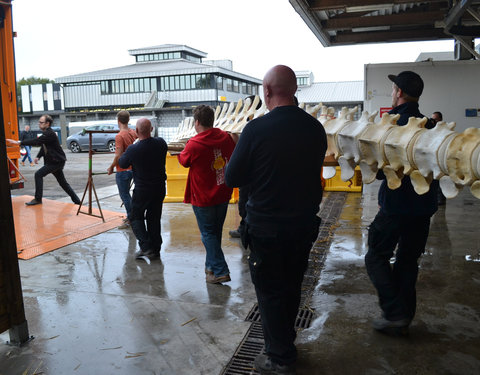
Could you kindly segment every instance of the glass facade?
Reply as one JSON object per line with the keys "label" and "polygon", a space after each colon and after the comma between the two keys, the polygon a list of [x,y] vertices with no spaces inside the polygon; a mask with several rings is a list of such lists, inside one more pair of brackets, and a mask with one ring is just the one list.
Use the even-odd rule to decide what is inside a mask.
{"label": "glass facade", "polygon": [[169,60],[178,59],[182,58],[191,61],[201,63],[201,58],[184,52],[167,52],[163,53],[156,53],[142,54],[136,55],[136,62],[160,61],[165,60]]}
{"label": "glass facade", "polygon": [[[214,89],[223,90],[250,95],[256,95],[258,92],[258,86],[254,84],[210,74],[191,74],[185,75],[166,76],[149,78],[136,78],[111,80],[96,82],[90,82],[87,84],[100,84],[101,91],[101,95],[132,93],[158,91],[173,91],[203,89]],[[66,84],[66,86],[72,86],[77,84]]]}

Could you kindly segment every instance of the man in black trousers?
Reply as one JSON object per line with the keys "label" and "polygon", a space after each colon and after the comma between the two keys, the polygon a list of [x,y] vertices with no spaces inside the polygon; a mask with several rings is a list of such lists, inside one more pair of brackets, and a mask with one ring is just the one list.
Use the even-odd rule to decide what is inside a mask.
{"label": "man in black trousers", "polygon": [[[416,309],[416,284],[418,273],[418,260],[424,252],[429,232],[430,218],[437,210],[438,181],[433,180],[427,193],[419,195],[415,192],[409,176],[404,176],[400,187],[394,190],[389,188],[384,174],[380,169],[376,177],[383,180],[379,189],[378,198],[379,211],[374,220],[370,225],[368,233],[368,249],[365,259],[366,269],[369,276],[378,293],[381,311],[381,316],[373,320],[372,325],[374,329],[385,333],[402,334],[407,333],[408,328],[415,315]],[[392,82],[392,110],[388,113],[401,115],[396,125],[402,126],[406,125],[410,117],[424,118],[419,109],[419,99],[423,92],[424,84],[422,79],[417,73],[410,71],[404,71],[396,75],[387,76]],[[390,261],[393,256],[395,251],[395,261],[392,265]],[[429,122],[427,127],[431,128],[434,125]]]}
{"label": "man in black trousers", "polygon": [[43,190],[43,178],[47,175],[51,173],[55,176],[59,184],[70,197],[75,204],[80,204],[81,202],[79,198],[68,183],[64,175],[63,171],[66,161],[66,156],[61,146],[57,135],[51,128],[53,121],[52,117],[48,115],[44,115],[40,117],[38,124],[43,133],[39,138],[27,139],[21,141],[7,140],[11,143],[23,146],[39,146],[40,150],[33,162],[37,165],[40,158],[44,157],[44,166],[35,172],[35,198],[29,202],[24,203],[28,206],[42,204]]}
{"label": "man in black trousers", "polygon": [[294,97],[297,87],[295,73],[287,66],[279,65],[272,68],[266,75],[263,82],[264,98],[269,113],[251,121],[246,125],[227,167],[225,178],[230,187],[248,186],[249,190],[245,221],[246,225],[242,240],[250,248],[249,264],[252,281],[255,287],[264,335],[266,355],[260,354],[255,360],[255,367],[263,374],[295,374],[297,351],[294,343],[296,333],[294,325],[300,302],[302,279],[307,266],[310,250],[318,235],[320,220],[317,214],[322,197],[321,171],[327,146],[325,130],[317,120],[295,104]]}
{"label": "man in black trousers", "polygon": [[165,162],[166,162],[167,145],[164,139],[160,137],[151,137],[152,126],[150,120],[141,117],[136,124],[136,132],[139,140],[127,148],[118,161],[118,165],[125,169],[132,166],[135,187],[132,196],[130,225],[139,243],[140,249],[136,254],[136,259],[147,258],[151,260],[159,258],[162,243],[161,228],[161,219],[163,203],[166,192],[165,184],[166,180]]}

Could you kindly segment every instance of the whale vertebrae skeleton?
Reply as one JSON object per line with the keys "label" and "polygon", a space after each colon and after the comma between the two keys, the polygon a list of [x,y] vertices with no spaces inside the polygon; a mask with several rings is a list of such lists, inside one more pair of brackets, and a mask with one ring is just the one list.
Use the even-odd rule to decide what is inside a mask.
{"label": "whale vertebrae skeleton", "polygon": [[438,122],[433,129],[425,129],[428,119],[411,117],[406,125],[399,127],[396,123],[400,115],[384,114],[379,122],[374,122],[377,112],[370,115],[365,110],[359,120],[354,121],[353,116],[357,109],[343,108],[338,118],[325,121],[324,125],[329,143],[327,155],[332,155],[340,164],[342,180],[346,181],[353,177],[355,167],[359,164],[364,184],[373,182],[379,169],[383,170],[390,189],[398,189],[401,185],[403,176],[408,175],[416,192],[421,195],[429,191],[433,179],[439,180],[443,194],[448,198],[454,198],[464,186],[470,186],[470,191],[476,198],[480,198],[480,129],[470,128],[461,133],[454,132],[455,123]]}
{"label": "whale vertebrae skeleton", "polygon": [[[439,180],[443,194],[448,198],[454,198],[464,186],[469,186],[472,194],[480,200],[480,129],[470,128],[461,133],[454,132],[455,123],[440,122],[432,129],[426,129],[427,118],[419,118],[411,117],[405,126],[396,125],[399,115],[384,114],[378,122],[374,121],[377,111],[370,115],[366,110],[358,120],[353,120],[358,107],[348,109],[344,107],[337,118],[334,117],[334,109],[325,107],[320,103],[314,106],[305,105],[301,102],[300,107],[313,116],[319,119],[326,131],[328,144],[326,156],[331,156],[337,160],[340,167],[342,180],[347,181],[353,177],[356,165],[360,167],[363,182],[368,184],[373,182],[379,169],[383,169],[389,188],[396,189],[401,186],[403,176],[408,175],[416,192],[421,195],[428,192],[433,179]],[[267,111],[264,103],[256,110],[260,99],[257,95],[253,101],[249,99],[216,107],[214,126],[233,133],[241,133],[248,120],[264,115]],[[192,117],[188,117],[179,124],[176,141],[169,143],[169,151],[182,151],[188,139],[196,134]]]}

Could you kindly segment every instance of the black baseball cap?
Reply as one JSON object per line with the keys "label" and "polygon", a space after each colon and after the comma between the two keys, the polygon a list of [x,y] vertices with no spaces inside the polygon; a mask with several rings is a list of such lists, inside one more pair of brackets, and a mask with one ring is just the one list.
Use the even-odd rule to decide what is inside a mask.
{"label": "black baseball cap", "polygon": [[404,71],[396,75],[388,75],[388,78],[407,94],[412,97],[419,98],[423,92],[424,84],[423,80],[417,73],[410,71]]}

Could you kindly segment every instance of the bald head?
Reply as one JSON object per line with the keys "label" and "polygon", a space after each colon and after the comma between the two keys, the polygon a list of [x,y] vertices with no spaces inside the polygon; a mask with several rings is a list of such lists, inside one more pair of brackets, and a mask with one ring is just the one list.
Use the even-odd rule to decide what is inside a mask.
{"label": "bald head", "polygon": [[278,106],[295,105],[294,98],[297,89],[296,76],[292,69],[284,65],[277,65],[269,70],[266,74],[263,81],[264,98],[268,109],[271,110]]}
{"label": "bald head", "polygon": [[150,120],[146,118],[142,118],[137,121],[136,126],[136,131],[139,138],[141,140],[148,138],[151,136],[152,126]]}

